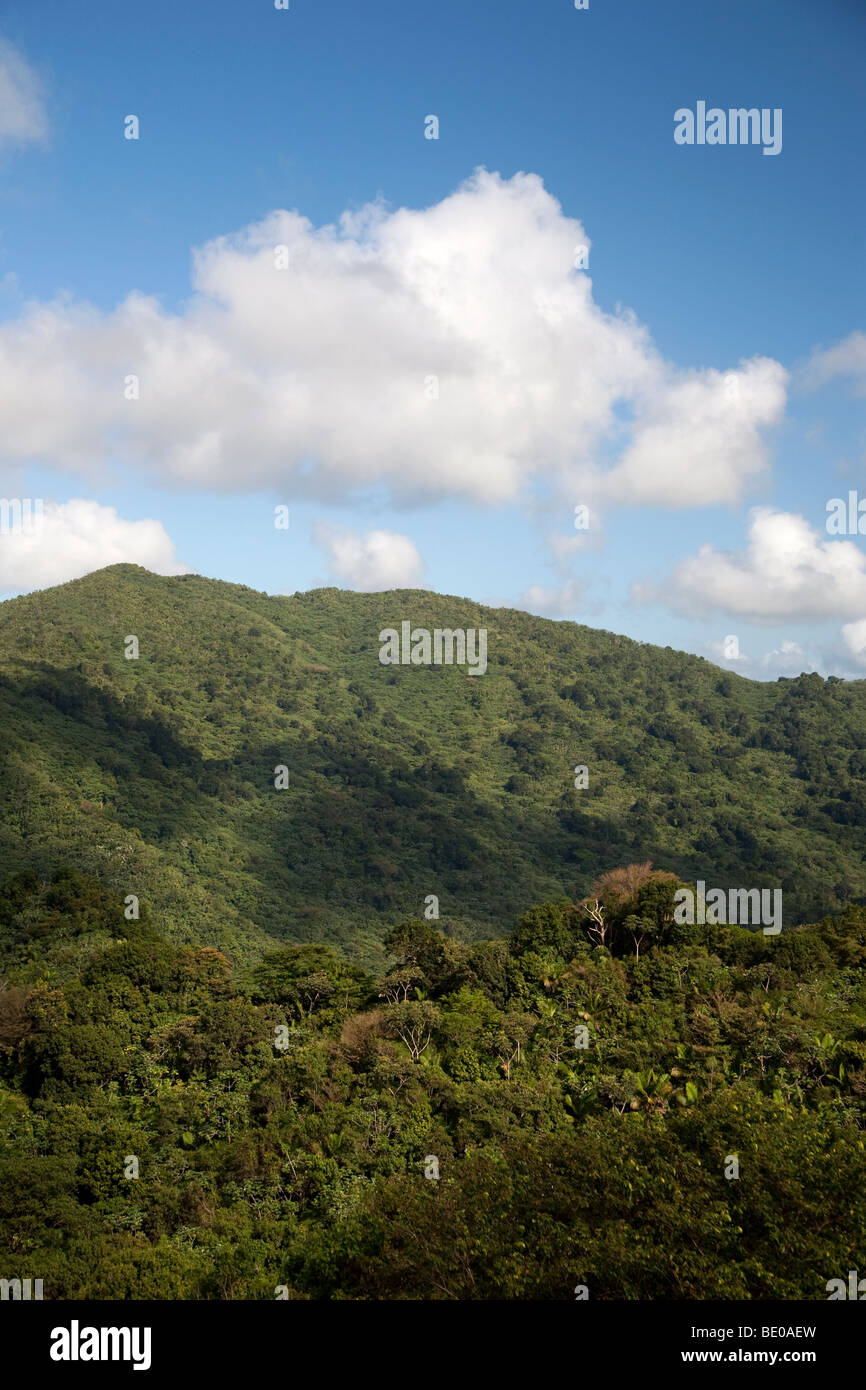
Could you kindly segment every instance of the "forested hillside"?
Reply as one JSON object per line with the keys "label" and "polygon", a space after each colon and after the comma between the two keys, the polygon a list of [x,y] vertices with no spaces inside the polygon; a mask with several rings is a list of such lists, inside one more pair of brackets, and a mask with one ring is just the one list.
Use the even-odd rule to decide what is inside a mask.
{"label": "forested hillside", "polygon": [[[0,845],[7,875],[0,893],[0,1248],[4,1277],[41,1277],[48,1298],[532,1298],[826,1298],[827,1281],[859,1266],[866,1230],[862,1185],[866,1042],[863,776],[866,728],[863,686],[809,677],[759,686],[700,660],[584,628],[423,592],[358,595],[328,590],[281,598],[195,577],[165,579],[121,565],[0,606],[3,763]],[[675,893],[700,877],[709,885],[783,888],[784,933],[680,921]],[[487,628],[489,668],[381,665],[379,632],[408,620],[416,627]]]}
{"label": "forested hillside", "polygon": [[[428,894],[439,896],[442,928],[466,942],[499,934],[534,902],[581,896],[597,874],[620,862],[652,860],[690,880],[783,888],[786,923],[813,919],[866,896],[866,694],[863,683],[806,676],[769,685],[746,681],[700,659],[579,626],[419,590],[365,595],[326,589],[282,598],[195,576],[164,578],[121,564],[0,605],[0,856],[7,869],[50,875],[63,861],[96,875],[114,891],[139,896],[170,940],[212,944],[250,962],[276,940],[334,942],[368,969],[385,965],[381,939],[394,920],[421,915]],[[407,619],[426,628],[486,627],[489,669],[474,679],[463,666],[388,666],[379,663],[379,631]],[[589,787],[574,789],[576,765],[588,767]],[[125,658],[125,638],[138,636],[139,658]],[[274,788],[279,764],[289,769],[289,789]]]}

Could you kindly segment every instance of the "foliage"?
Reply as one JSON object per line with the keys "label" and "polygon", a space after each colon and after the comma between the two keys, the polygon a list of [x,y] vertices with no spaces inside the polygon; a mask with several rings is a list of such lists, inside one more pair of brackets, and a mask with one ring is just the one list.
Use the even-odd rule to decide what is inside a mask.
{"label": "foliage", "polygon": [[[420,591],[356,594],[327,589],[282,598],[192,575],[169,578],[121,564],[0,605],[0,857],[7,868],[46,876],[65,861],[146,902],[169,940],[210,945],[249,965],[282,943],[338,945],[359,964],[382,973],[384,935],[393,922],[420,916],[428,894],[437,894],[451,940],[488,940],[538,903],[582,897],[610,865],[651,861],[688,880],[783,888],[787,923],[809,921],[866,896],[866,697],[863,684],[807,675],[773,684],[748,681],[700,659],[573,624]],[[470,678],[465,667],[381,666],[378,633],[406,616],[426,628],[487,627],[489,667],[484,677]],[[589,787],[576,791],[572,771],[578,762],[590,768]],[[125,635],[139,636],[139,659],[124,659]],[[291,772],[287,791],[273,786],[278,764]]]}
{"label": "foliage", "polygon": [[[380,979],[368,975],[331,948],[314,943],[269,951],[256,966],[238,968],[213,948],[169,942],[148,919],[126,920],[123,896],[87,873],[15,874],[0,889],[0,1254],[6,1270],[38,1271],[51,1298],[272,1299],[279,1285],[298,1299],[570,1299],[580,1283],[596,1298],[826,1298],[826,1281],[856,1267],[866,1243],[866,1205],[862,1184],[866,1082],[866,911],[858,907],[770,938],[738,927],[672,926],[668,909],[672,880],[642,864],[605,874],[594,887],[613,924],[606,946],[593,945],[590,917],[567,899],[543,903],[524,914],[508,939],[460,944],[418,919],[395,923]],[[648,926],[639,955],[633,941],[633,918]],[[740,1177],[725,1176],[734,1155]]]}

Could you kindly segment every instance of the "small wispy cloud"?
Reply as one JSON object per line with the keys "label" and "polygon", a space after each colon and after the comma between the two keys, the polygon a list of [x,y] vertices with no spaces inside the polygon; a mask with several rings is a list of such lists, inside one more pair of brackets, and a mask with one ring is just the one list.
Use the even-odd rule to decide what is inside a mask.
{"label": "small wispy cloud", "polygon": [[18,50],[6,40],[0,38],[0,149],[30,143],[44,143],[48,134],[48,117],[44,99],[43,83],[34,70]]}
{"label": "small wispy cloud", "polygon": [[841,377],[850,379],[857,394],[866,394],[866,332],[855,331],[829,349],[821,349],[814,352],[800,373],[800,384],[804,390],[818,389],[833,380]]}
{"label": "small wispy cloud", "polygon": [[548,587],[536,584],[529,587],[523,594],[519,606],[539,615],[556,618],[574,618],[578,612],[585,592],[586,585],[575,579],[571,579],[558,586]]}

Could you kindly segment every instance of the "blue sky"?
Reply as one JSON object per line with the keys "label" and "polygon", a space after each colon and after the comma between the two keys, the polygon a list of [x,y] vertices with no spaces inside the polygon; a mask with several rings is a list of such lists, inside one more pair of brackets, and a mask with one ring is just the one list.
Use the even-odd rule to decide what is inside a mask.
{"label": "blue sky", "polygon": [[[866,488],[863,139],[866,8],[854,0],[745,0],[689,7],[662,0],[594,0],[581,12],[565,0],[366,4],[257,0],[68,4],[7,5],[0,33],[0,493],[46,500],[42,533],[0,535],[0,593],[27,592],[124,558],[167,572],[184,568],[278,593],[329,583],[369,589],[419,585],[579,621],[699,653],[759,679],[814,669],[856,677],[866,673],[866,554],[863,536],[827,533],[827,500]],[[674,111],[707,107],[782,110],[782,147],[675,144]],[[589,268],[575,268],[570,250],[586,238]],[[574,530],[574,505],[589,505],[589,529]],[[272,524],[278,503],[292,512],[287,532]],[[128,114],[140,119],[139,139],[123,138]],[[128,377],[137,376],[140,399],[125,399]],[[424,138],[429,114],[439,120],[438,139]],[[287,247],[289,266],[276,269],[275,246]]]}

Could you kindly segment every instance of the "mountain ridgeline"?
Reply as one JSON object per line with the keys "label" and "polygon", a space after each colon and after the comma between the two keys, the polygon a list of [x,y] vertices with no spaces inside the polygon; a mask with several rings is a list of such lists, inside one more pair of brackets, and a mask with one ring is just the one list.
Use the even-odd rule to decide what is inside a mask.
{"label": "mountain ridgeline", "polygon": [[[0,604],[1,859],[5,871],[51,872],[66,862],[147,903],[151,918],[171,941],[213,944],[240,962],[255,960],[277,942],[331,942],[367,968],[384,962],[382,940],[393,921],[421,916],[428,895],[436,895],[444,932],[469,942],[498,934],[535,903],[582,896],[597,875],[617,864],[649,860],[689,881],[783,889],[785,925],[814,920],[866,895],[866,684],[810,675],[762,685],[731,674],[702,659],[581,626],[417,590],[362,595],[328,588],[281,598],[193,575],[164,579],[136,566],[118,564],[71,583]],[[407,621],[425,629],[487,629],[487,670],[482,676],[466,665],[381,664],[379,633]],[[588,786],[575,788],[576,766],[587,768]],[[288,787],[277,787],[279,766],[287,770]]]}

